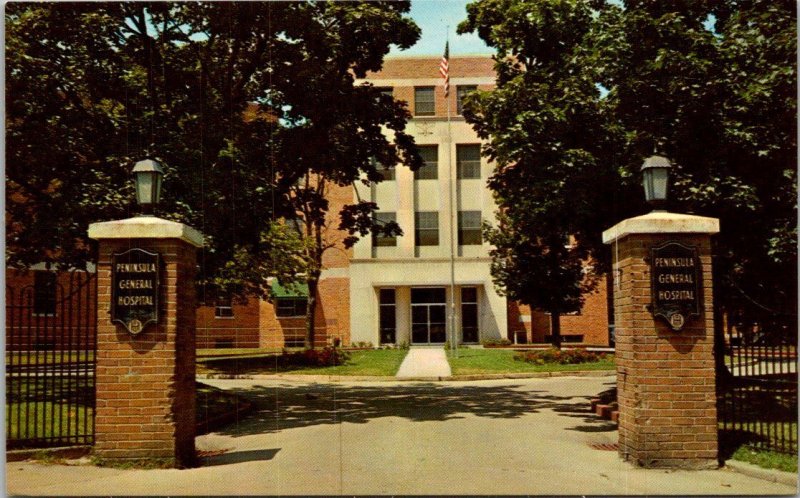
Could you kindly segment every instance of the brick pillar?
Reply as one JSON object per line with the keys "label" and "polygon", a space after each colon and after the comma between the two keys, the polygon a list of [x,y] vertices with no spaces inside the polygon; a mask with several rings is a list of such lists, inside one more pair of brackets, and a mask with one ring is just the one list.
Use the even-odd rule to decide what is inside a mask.
{"label": "brick pillar", "polygon": [[[195,458],[195,297],[196,248],[202,246],[202,236],[196,231],[182,224],[153,217],[139,217],[123,220],[91,224],[88,236],[99,241],[98,282],[98,310],[96,386],[95,455],[106,460],[152,459],[165,461],[177,467],[192,466]],[[121,253],[133,247],[161,254],[158,322],[149,324],[138,335],[133,335],[121,324],[111,322],[112,272],[111,263],[112,253]]]}
{"label": "brick pillar", "polygon": [[[610,244],[613,257],[617,379],[619,411],[619,449],[621,457],[644,467],[717,468],[717,423],[715,381],[713,304],[710,236],[719,231],[718,219],[661,212],[654,213],[625,220],[603,233],[603,243]],[[699,296],[699,315],[687,317],[683,329],[675,330],[663,317],[654,317],[651,275],[651,250],[668,242],[676,242],[687,247],[696,248],[702,273]]]}

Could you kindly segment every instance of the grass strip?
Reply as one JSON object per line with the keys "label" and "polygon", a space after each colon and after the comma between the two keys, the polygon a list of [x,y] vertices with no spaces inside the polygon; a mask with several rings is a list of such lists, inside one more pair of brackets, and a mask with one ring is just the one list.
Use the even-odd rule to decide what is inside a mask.
{"label": "grass strip", "polygon": [[198,373],[221,375],[244,375],[289,373],[300,375],[331,375],[354,376],[394,376],[408,351],[400,349],[382,349],[380,350],[362,350],[350,352],[350,357],[344,364],[324,367],[315,367],[295,365],[284,365],[279,362],[275,354],[254,356],[206,359],[198,363]]}
{"label": "grass strip", "polygon": [[613,356],[609,355],[604,359],[597,362],[592,362],[577,364],[566,364],[548,363],[540,365],[515,360],[514,356],[517,352],[513,350],[501,349],[459,349],[457,354],[448,350],[447,354],[453,375],[497,374],[504,373],[518,373],[541,372],[605,370],[612,370],[616,368]]}
{"label": "grass strip", "polygon": [[732,459],[756,465],[763,468],[770,469],[775,469],[793,473],[797,473],[798,469],[798,459],[797,455],[784,454],[766,450],[761,450],[746,446],[741,446],[732,454]]}

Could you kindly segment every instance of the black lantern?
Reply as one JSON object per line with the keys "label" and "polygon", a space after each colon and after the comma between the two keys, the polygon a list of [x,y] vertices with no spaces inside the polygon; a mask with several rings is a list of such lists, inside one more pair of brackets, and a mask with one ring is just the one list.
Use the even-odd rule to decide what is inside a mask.
{"label": "black lantern", "polygon": [[667,198],[668,174],[671,166],[669,160],[661,156],[653,156],[646,158],[641,168],[646,200],[652,205],[654,210],[662,210],[666,203]]}
{"label": "black lantern", "polygon": [[154,206],[160,199],[161,183],[163,174],[163,170],[161,165],[158,161],[150,159],[146,159],[136,163],[132,171],[135,177],[136,197],[144,215],[152,215]]}

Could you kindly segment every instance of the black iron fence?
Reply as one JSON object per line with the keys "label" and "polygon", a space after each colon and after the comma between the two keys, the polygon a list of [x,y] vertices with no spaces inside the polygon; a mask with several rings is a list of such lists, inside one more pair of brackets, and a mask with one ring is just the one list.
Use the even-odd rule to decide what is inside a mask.
{"label": "black iron fence", "polygon": [[797,454],[798,429],[797,425],[798,393],[796,329],[766,321],[760,324],[730,325],[724,334],[722,347],[717,350],[723,352],[723,361],[718,363],[718,412],[721,441],[731,441],[781,453]]}
{"label": "black iron fence", "polygon": [[8,449],[81,445],[94,444],[96,322],[96,278],[94,274],[83,272],[16,272],[9,270],[6,276],[11,285],[6,290],[6,440]]}

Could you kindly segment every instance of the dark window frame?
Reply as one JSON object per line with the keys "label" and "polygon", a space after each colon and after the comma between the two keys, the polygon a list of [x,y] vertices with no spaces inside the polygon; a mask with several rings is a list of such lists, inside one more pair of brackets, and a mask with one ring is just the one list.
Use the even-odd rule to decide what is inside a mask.
{"label": "dark window frame", "polygon": [[230,319],[234,318],[233,304],[230,295],[222,295],[215,298],[214,309],[215,319]]}
{"label": "dark window frame", "polygon": [[[439,246],[439,222],[438,211],[419,211],[415,213],[415,246]],[[428,234],[422,232],[435,232],[435,243],[431,243],[432,237]],[[435,219],[435,228],[432,227],[433,223],[427,223],[423,226],[422,220],[425,219],[429,222]]]}
{"label": "dark window frame", "polygon": [[56,316],[57,312],[57,291],[58,285],[56,272],[48,271],[34,271],[33,314],[37,316]]}
{"label": "dark window frame", "polygon": [[[392,288],[381,288],[379,291],[379,338],[380,344],[392,344],[396,343],[397,332],[396,321],[396,289]],[[386,326],[386,322],[391,322],[391,326]]]}
{"label": "dark window frame", "polygon": [[456,97],[457,109],[457,115],[463,115],[463,100],[465,96],[469,93],[478,89],[476,85],[457,85],[456,91],[457,99]]}
{"label": "dark window frame", "polygon": [[[481,227],[482,223],[481,216],[481,211],[458,211],[458,245],[479,245],[483,244]],[[466,219],[465,219],[468,214],[472,217],[477,214],[478,221],[476,226],[473,225],[465,226]]]}
{"label": "dark window frame", "polygon": [[[414,116],[436,116],[435,103],[436,99],[435,96],[435,86],[418,86],[414,88]],[[420,98],[423,92],[427,95],[429,93],[431,99],[424,99]]]}
{"label": "dark window frame", "polygon": [[[372,241],[373,247],[397,247],[397,236],[385,236],[372,233]],[[375,212],[373,216],[373,221],[383,223],[391,221],[396,223],[396,212],[390,212]]]}
{"label": "dark window frame", "polygon": [[[438,145],[434,144],[431,145],[417,145],[418,151],[423,158],[423,166],[414,172],[414,180],[438,180]],[[428,154],[428,158],[424,157]]]}
{"label": "dark window frame", "polygon": [[275,311],[276,317],[283,318],[292,318],[305,317],[306,315],[307,303],[308,299],[304,297],[284,297],[275,299]]}
{"label": "dark window frame", "polygon": [[[480,144],[456,144],[457,179],[481,179],[481,169]],[[477,159],[465,159],[465,156],[474,157],[472,153],[477,149]]]}

